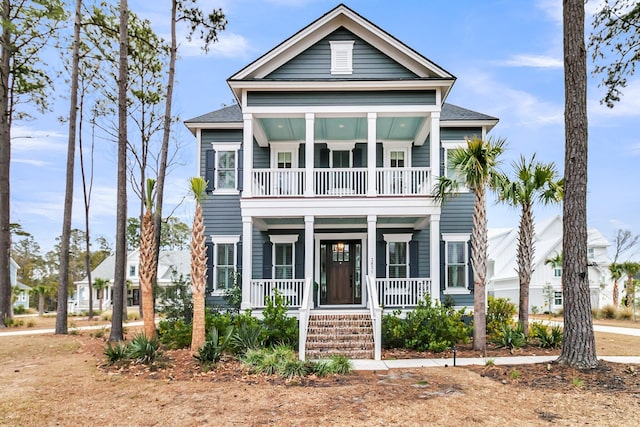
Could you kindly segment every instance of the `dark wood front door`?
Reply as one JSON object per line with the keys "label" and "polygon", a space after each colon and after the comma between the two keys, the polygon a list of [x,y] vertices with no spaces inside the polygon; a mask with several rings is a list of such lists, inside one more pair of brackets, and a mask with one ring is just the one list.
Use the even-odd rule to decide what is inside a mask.
{"label": "dark wood front door", "polygon": [[332,241],[327,243],[326,262],[327,284],[327,304],[333,305],[344,304],[353,304],[357,302],[354,299],[355,252],[355,241]]}

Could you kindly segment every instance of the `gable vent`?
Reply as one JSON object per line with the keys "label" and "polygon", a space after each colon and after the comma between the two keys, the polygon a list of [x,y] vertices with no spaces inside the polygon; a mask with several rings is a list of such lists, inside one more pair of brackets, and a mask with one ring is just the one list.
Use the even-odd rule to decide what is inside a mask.
{"label": "gable vent", "polygon": [[352,63],[354,41],[330,41],[331,51],[331,74],[353,74]]}

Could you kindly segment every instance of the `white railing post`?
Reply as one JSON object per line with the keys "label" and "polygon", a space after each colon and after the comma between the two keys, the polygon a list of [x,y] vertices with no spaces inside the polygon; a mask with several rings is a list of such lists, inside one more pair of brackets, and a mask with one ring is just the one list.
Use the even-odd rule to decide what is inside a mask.
{"label": "white railing post", "polygon": [[302,303],[299,309],[299,360],[306,360],[306,341],[310,312],[313,300],[312,293],[313,286],[312,285],[312,277],[307,277],[304,283],[304,288],[303,292]]}
{"label": "white railing post", "polygon": [[372,322],[374,337],[374,360],[381,360],[381,350],[382,346],[381,339],[381,332],[382,310],[378,302],[378,297],[375,283],[375,279],[368,275],[366,278],[368,301]]}

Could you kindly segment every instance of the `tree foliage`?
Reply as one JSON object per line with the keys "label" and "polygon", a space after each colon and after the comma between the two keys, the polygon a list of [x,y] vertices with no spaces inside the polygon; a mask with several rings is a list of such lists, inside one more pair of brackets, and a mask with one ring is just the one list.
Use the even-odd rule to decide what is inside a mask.
{"label": "tree foliage", "polygon": [[595,65],[592,74],[602,76],[601,86],[605,88],[606,92],[601,102],[612,108],[621,98],[623,89],[627,87],[629,77],[634,76],[636,65],[640,59],[640,3],[635,0],[604,0],[601,7],[594,16],[593,25],[593,31],[589,38],[589,45]]}

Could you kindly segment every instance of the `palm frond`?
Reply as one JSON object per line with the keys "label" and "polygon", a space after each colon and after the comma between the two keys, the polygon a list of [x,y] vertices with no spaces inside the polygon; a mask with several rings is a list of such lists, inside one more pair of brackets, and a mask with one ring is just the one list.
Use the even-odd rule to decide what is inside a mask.
{"label": "palm frond", "polygon": [[190,186],[189,191],[192,197],[193,197],[197,204],[199,205],[204,198],[206,193],[207,183],[202,177],[198,176],[199,177],[193,177],[189,179]]}

